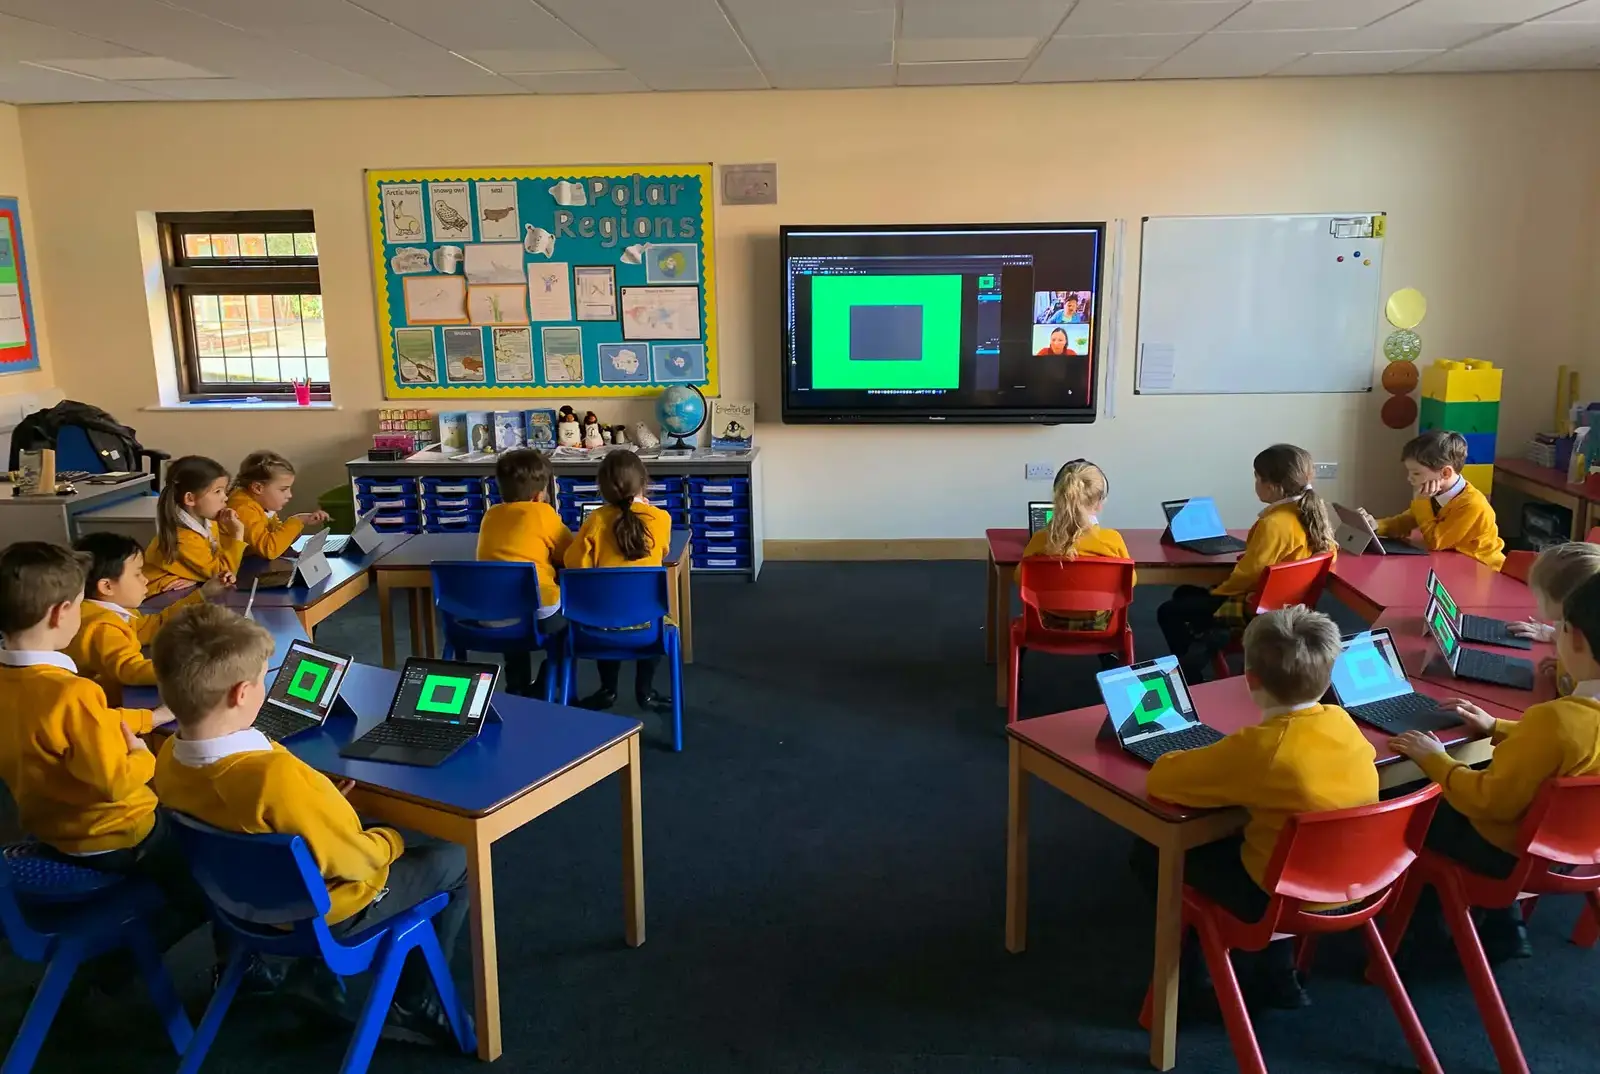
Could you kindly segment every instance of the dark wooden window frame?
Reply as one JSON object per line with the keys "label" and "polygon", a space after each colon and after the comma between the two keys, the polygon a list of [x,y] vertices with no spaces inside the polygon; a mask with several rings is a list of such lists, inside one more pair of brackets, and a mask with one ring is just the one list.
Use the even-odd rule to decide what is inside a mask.
{"label": "dark wooden window frame", "polygon": [[[293,399],[293,386],[287,382],[209,384],[202,380],[197,336],[189,298],[195,296],[226,294],[321,294],[319,256],[280,256],[191,257],[185,252],[184,237],[190,234],[315,233],[313,212],[285,210],[177,213],[158,213],[156,217],[160,238],[166,289],[182,397],[186,400],[201,400],[232,396],[249,396],[272,400]],[[331,396],[328,382],[311,382],[312,400],[327,401]]]}

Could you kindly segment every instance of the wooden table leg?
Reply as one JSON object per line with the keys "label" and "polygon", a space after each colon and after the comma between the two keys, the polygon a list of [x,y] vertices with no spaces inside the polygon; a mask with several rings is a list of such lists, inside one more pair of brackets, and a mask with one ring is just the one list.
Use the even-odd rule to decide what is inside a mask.
{"label": "wooden table leg", "polygon": [[471,893],[470,926],[474,977],[476,1023],[479,1059],[492,1062],[502,1054],[502,1047],[494,909],[494,891],[490,839],[478,833],[468,847],[469,885]]}
{"label": "wooden table leg", "polygon": [[421,591],[414,588],[407,588],[409,644],[411,656],[424,656],[425,640],[423,636]]}
{"label": "wooden table leg", "polygon": [[996,590],[998,582],[998,569],[991,552],[987,562],[985,609],[985,663],[994,663],[998,656],[997,637],[998,625],[996,617]]}
{"label": "wooden table leg", "polygon": [[394,624],[392,618],[392,591],[385,572],[379,571],[377,575],[377,594],[380,628],[381,654],[383,666],[393,668],[396,661]]}
{"label": "wooden table leg", "polygon": [[692,565],[685,563],[680,567],[679,582],[680,595],[679,602],[681,618],[679,622],[683,663],[687,665],[694,663],[693,650],[692,607],[691,600]]}
{"label": "wooden table leg", "polygon": [[431,659],[439,653],[438,635],[438,620],[432,601],[431,590],[418,590],[423,629],[423,654]]}
{"label": "wooden table leg", "polygon": [[1153,995],[1150,1054],[1151,1063],[1158,1071],[1170,1070],[1175,1064],[1179,985],[1179,971],[1182,940],[1182,903],[1184,852],[1173,843],[1159,847],[1159,873],[1155,923],[1155,953],[1152,983]]}
{"label": "wooden table leg", "polygon": [[1011,953],[1022,953],[1026,948],[1028,903],[1028,842],[1029,776],[1022,768],[1020,758],[1020,744],[1013,738],[1008,740],[1009,752],[1008,804],[1006,871],[1006,950]]}
{"label": "wooden table leg", "polygon": [[680,644],[683,648],[683,660],[685,664],[690,663],[687,648],[685,618],[683,612],[683,594],[682,575],[685,568],[682,561],[667,568],[668,595],[668,614],[679,627],[680,637]]}
{"label": "wooden table leg", "polygon": [[631,947],[637,947],[645,941],[645,914],[642,835],[642,801],[640,736],[636,733],[628,739],[628,763],[621,773],[623,883],[625,941]]}

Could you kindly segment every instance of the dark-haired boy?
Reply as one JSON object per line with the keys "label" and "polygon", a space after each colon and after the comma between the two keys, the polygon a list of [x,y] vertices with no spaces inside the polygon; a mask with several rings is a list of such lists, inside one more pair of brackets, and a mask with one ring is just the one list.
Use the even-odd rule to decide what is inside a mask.
{"label": "dark-haired boy", "polygon": [[[548,637],[558,634],[566,627],[561,614],[561,595],[556,570],[574,537],[548,499],[553,470],[547,457],[535,449],[523,448],[501,454],[496,463],[496,478],[502,502],[487,508],[480,527],[477,554],[479,560],[533,563],[539,580],[539,606],[537,615],[542,633]],[[506,654],[508,685],[512,693],[540,697],[544,689],[549,661],[542,664],[536,681],[533,677],[531,652]]]}
{"label": "dark-haired boy", "polygon": [[1432,551],[1459,551],[1499,571],[1504,563],[1504,542],[1499,533],[1495,511],[1485,495],[1466,480],[1462,473],[1468,454],[1468,443],[1459,433],[1433,429],[1409,440],[1402,450],[1402,460],[1414,498],[1405,512],[1381,520],[1365,515],[1381,537],[1406,538],[1419,529],[1426,548]]}

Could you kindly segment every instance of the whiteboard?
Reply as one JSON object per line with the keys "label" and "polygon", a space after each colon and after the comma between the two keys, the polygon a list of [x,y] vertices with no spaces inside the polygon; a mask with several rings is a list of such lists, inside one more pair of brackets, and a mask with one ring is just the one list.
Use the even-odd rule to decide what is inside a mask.
{"label": "whiteboard", "polygon": [[1353,393],[1371,390],[1380,316],[1380,286],[1385,216],[1370,213],[1145,218],[1142,237],[1136,390],[1140,394]]}

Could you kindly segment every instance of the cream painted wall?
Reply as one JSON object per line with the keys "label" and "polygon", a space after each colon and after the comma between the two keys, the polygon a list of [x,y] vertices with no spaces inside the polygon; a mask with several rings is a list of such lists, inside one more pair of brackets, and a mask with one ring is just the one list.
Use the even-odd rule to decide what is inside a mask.
{"label": "cream painted wall", "polygon": [[49,259],[41,254],[39,234],[24,161],[23,142],[18,108],[0,103],[0,195],[18,197],[22,210],[22,223],[29,262],[29,285],[33,300],[35,323],[41,357],[41,370],[0,376],[0,395],[7,395],[38,392],[54,386],[46,328],[44,324],[42,296],[45,290],[41,282],[43,273],[40,265]]}
{"label": "cream painted wall", "polygon": [[[1131,394],[1139,218],[1146,215],[1377,209],[1391,214],[1383,287],[1418,286],[1430,297],[1424,355],[1491,357],[1508,367],[1500,434],[1509,451],[1547,421],[1555,365],[1582,360],[1600,341],[1596,316],[1600,75],[1553,74],[550,98],[56,106],[23,108],[21,120],[59,382],[68,394],[109,407],[137,425],[147,443],[232,460],[268,444],[298,459],[313,491],[339,480],[339,462],[361,450],[381,401],[362,183],[363,168],[648,161],[779,162],[779,206],[717,209],[723,392],[758,400],[767,479],[766,520],[769,538],[976,537],[987,526],[1021,524],[1024,501],[1046,489],[1024,481],[1024,462],[1088,455],[1107,467],[1115,494],[1104,515],[1112,525],[1158,525],[1160,497],[1213,491],[1233,524],[1254,515],[1248,460],[1264,444],[1288,438],[1343,467],[1325,492],[1388,509],[1403,500],[1397,455],[1404,436],[1377,421],[1382,396],[1136,398]],[[778,424],[778,224],[906,221],[1129,219],[1114,419],[1058,428],[790,428]],[[141,211],[311,207],[317,215],[337,413],[133,413],[157,398],[134,216]],[[644,406],[606,404],[603,414],[631,420]]]}

